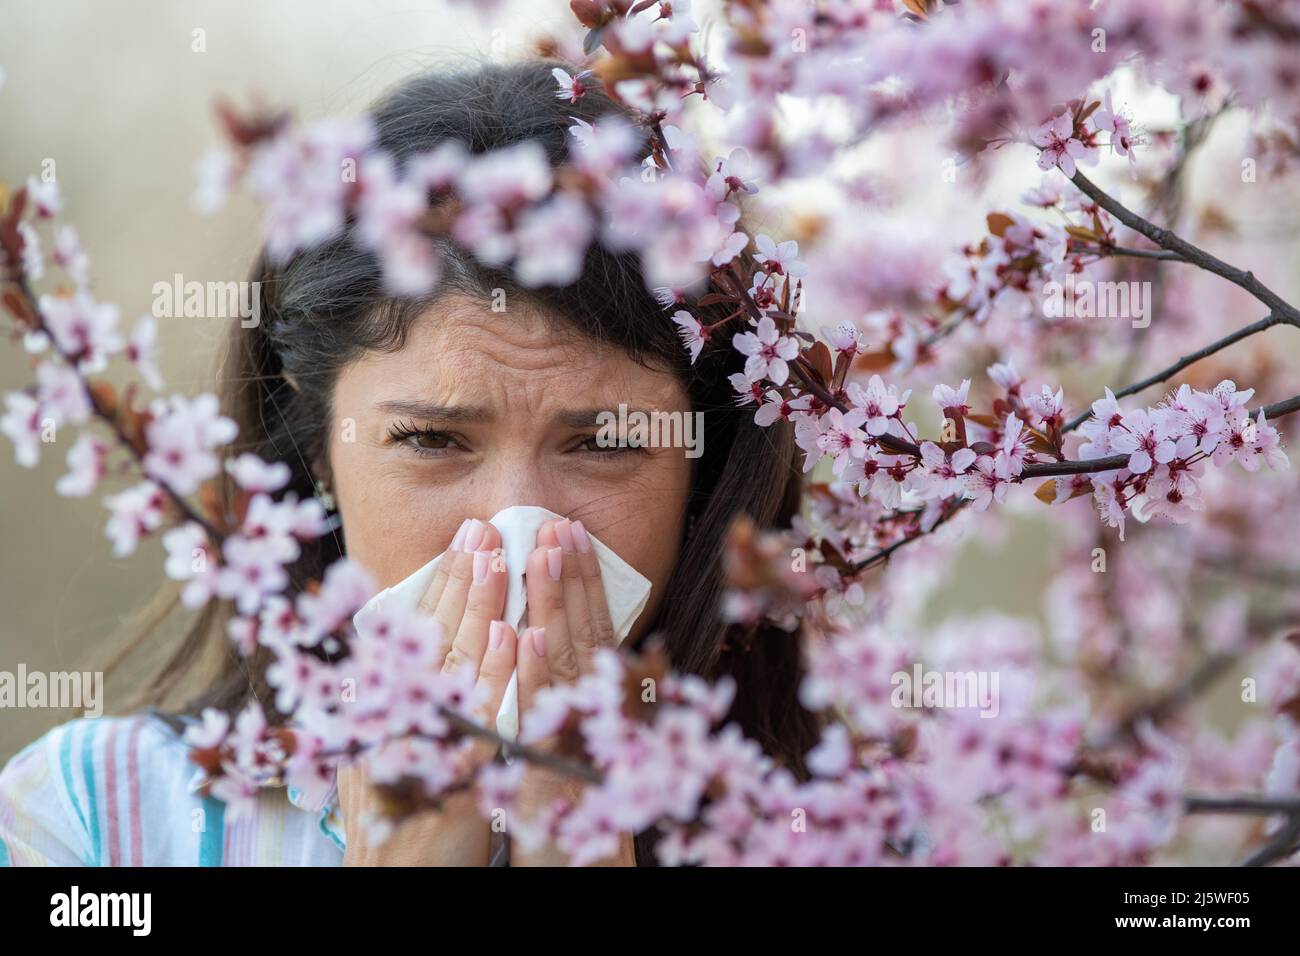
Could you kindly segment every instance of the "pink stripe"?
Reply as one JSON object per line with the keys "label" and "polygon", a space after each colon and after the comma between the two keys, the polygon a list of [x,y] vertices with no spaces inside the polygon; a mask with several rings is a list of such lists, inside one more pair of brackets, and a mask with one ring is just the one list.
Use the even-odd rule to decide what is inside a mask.
{"label": "pink stripe", "polygon": [[109,852],[109,866],[114,867],[120,866],[119,833],[117,810],[117,768],[116,739],[118,726],[115,722],[110,728],[105,749],[105,783],[107,806]]}
{"label": "pink stripe", "polygon": [[138,766],[138,736],[145,721],[139,719],[133,726],[129,740],[129,747],[127,769],[127,778],[129,793],[131,831],[131,845],[130,866],[143,866],[140,803],[140,792]]}

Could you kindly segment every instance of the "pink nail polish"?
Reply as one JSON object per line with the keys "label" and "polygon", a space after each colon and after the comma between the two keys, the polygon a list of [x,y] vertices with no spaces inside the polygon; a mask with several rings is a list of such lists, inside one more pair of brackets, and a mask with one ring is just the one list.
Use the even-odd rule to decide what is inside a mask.
{"label": "pink nail polish", "polygon": [[483,541],[485,533],[485,524],[477,519],[471,519],[466,535],[465,546],[465,550],[470,551],[477,551]]}
{"label": "pink nail polish", "polygon": [[474,553],[473,566],[473,574],[474,582],[477,586],[483,584],[487,579],[491,556],[490,552],[482,551],[478,551]]}
{"label": "pink nail polish", "polygon": [[563,550],[558,547],[547,550],[547,564],[549,573],[553,580],[558,580],[562,577],[563,557]]}
{"label": "pink nail polish", "polygon": [[534,651],[538,657],[545,658],[546,653],[544,637],[544,628],[538,627],[531,629],[532,635],[531,641]]}
{"label": "pink nail polish", "polygon": [[450,550],[458,551],[462,548],[470,521],[470,519],[465,519],[459,528],[450,546]]}
{"label": "pink nail polish", "polygon": [[555,534],[563,551],[568,552],[574,552],[574,538],[570,522],[566,520],[558,522],[554,525]]}
{"label": "pink nail polish", "polygon": [[490,623],[489,630],[489,645],[491,650],[497,650],[501,647],[504,636],[504,622],[499,620],[494,620]]}
{"label": "pink nail polish", "polygon": [[582,553],[591,553],[592,547],[588,533],[581,521],[574,521],[572,525],[572,533],[577,550]]}

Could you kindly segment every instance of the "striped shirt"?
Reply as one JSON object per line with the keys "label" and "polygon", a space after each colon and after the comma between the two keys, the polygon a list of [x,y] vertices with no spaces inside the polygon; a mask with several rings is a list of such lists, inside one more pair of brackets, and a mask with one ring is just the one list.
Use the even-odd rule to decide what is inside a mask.
{"label": "striped shirt", "polygon": [[0,866],[333,866],[342,864],[344,836],[333,791],[316,805],[308,805],[302,793],[291,788],[264,788],[252,810],[236,819],[227,818],[224,802],[198,793],[198,768],[188,760],[188,747],[166,723],[147,713],[124,717],[78,718],[58,726],[23,749],[0,772]]}

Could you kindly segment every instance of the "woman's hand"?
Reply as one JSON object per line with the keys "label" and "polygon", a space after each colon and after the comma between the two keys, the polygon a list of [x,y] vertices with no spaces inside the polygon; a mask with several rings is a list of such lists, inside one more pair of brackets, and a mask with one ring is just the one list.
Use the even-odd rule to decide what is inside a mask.
{"label": "woman's hand", "polygon": [[[470,519],[463,523],[418,606],[441,624],[445,642],[434,665],[446,673],[461,667],[474,667],[487,698],[472,718],[493,728],[516,660],[516,636],[512,627],[499,620],[504,608],[507,582],[499,532],[487,522]],[[491,839],[490,825],[477,810],[475,789],[471,788],[448,795],[441,809],[423,812],[403,821],[383,844],[371,845],[364,832],[363,816],[376,805],[377,794],[367,781],[363,764],[339,769],[338,778],[339,801],[347,837],[343,865],[426,865],[487,866]],[[494,757],[497,748],[487,740],[475,740],[466,754],[465,774]]]}
{"label": "woman's hand", "polygon": [[[617,646],[597,558],[583,524],[563,519],[545,523],[538,531],[537,547],[529,557],[526,569],[527,602],[530,625],[518,641],[517,662],[521,734],[527,723],[529,710],[537,693],[554,682],[572,683],[592,669],[595,653],[600,648]],[[518,795],[515,812],[528,818],[557,799],[576,804],[586,783],[574,777],[528,764]],[[512,840],[511,866],[567,865],[567,856],[559,847],[549,844],[527,854]],[[601,865],[636,865],[632,833],[620,836],[618,850]],[[538,750],[552,750],[555,741],[541,741],[535,745]]]}

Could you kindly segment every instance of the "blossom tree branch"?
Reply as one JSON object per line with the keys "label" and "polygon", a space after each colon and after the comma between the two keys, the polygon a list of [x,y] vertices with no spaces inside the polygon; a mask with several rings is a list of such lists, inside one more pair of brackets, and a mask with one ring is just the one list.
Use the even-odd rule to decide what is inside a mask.
{"label": "blossom tree branch", "polygon": [[1221,277],[1244,289],[1264,304],[1281,320],[1300,327],[1300,312],[1257,279],[1252,272],[1236,268],[1187,241],[1170,230],[1157,226],[1130,210],[1096,185],[1080,171],[1076,170],[1070,181],[1123,224],[1145,236],[1157,245],[1179,256],[1183,260]]}

